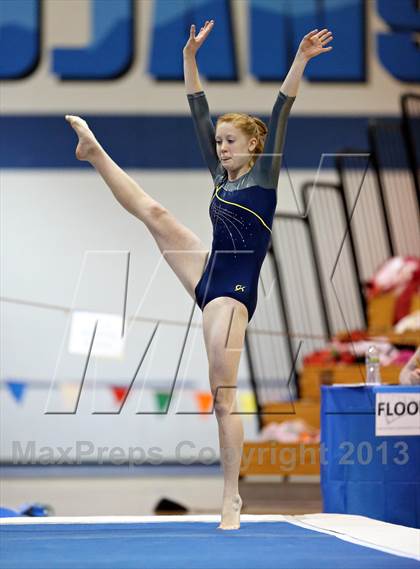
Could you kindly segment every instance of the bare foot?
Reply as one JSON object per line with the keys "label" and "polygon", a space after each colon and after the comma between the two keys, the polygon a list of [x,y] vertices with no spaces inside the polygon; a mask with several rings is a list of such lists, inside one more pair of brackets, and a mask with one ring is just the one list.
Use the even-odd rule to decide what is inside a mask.
{"label": "bare foot", "polygon": [[220,526],[219,524],[218,529],[227,530],[235,530],[240,528],[240,515],[242,504],[241,498],[239,494],[232,497],[224,498],[223,503],[221,521]]}
{"label": "bare foot", "polygon": [[101,148],[92,131],[90,130],[86,121],[77,116],[70,115],[66,115],[65,118],[70,124],[75,131],[79,139],[76,151],[76,157],[82,161],[90,161],[96,152]]}

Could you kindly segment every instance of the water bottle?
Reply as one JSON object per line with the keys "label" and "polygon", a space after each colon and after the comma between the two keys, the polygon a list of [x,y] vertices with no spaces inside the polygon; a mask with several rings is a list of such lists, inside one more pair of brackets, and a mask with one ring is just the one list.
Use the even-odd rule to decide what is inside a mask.
{"label": "water bottle", "polygon": [[370,345],[366,353],[366,384],[373,385],[381,385],[380,367],[379,354],[379,350],[374,345]]}

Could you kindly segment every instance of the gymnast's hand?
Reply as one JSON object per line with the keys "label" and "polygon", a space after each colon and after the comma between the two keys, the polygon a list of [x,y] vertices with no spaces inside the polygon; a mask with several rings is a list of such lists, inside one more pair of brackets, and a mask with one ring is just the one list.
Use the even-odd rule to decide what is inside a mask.
{"label": "gymnast's hand", "polygon": [[328,52],[332,50],[332,46],[323,47],[333,39],[332,32],[327,29],[322,29],[320,32],[316,29],[305,35],[300,44],[296,55],[301,57],[308,61],[319,54]]}
{"label": "gymnast's hand", "polygon": [[209,20],[211,21],[206,21],[203,27],[202,26],[198,35],[195,34],[196,30],[195,25],[191,25],[190,31],[190,35],[186,44],[183,50],[184,56],[186,55],[195,57],[195,55],[210,33],[214,25],[214,20]]}

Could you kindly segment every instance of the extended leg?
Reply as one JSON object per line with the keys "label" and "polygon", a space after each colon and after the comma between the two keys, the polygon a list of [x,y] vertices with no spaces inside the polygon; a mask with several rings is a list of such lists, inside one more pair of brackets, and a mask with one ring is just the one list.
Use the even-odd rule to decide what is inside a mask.
{"label": "extended leg", "polygon": [[78,159],[90,162],[102,177],[121,205],[145,224],[148,228],[165,258],[193,299],[194,289],[202,274],[207,254],[206,248],[199,238],[189,229],[182,224],[164,207],[149,195],[127,174],[114,162],[100,145],[84,120],[78,117],[67,115],[66,119],[74,129],[79,138],[76,154]]}
{"label": "extended leg", "polygon": [[224,487],[222,513],[220,529],[238,529],[240,525],[240,511],[242,504],[238,489],[238,483],[243,443],[243,429],[241,417],[236,413],[237,374],[244,341],[246,327],[248,323],[247,310],[243,304],[231,298],[223,297],[212,300],[207,304],[203,312],[203,319],[204,335],[209,364],[210,383],[215,402],[215,411],[218,423],[220,451],[224,475]]}

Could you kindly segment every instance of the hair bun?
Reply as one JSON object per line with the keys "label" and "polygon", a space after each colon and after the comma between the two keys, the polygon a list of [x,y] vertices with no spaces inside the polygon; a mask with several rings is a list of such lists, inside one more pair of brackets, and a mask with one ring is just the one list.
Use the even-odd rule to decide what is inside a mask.
{"label": "hair bun", "polygon": [[251,116],[252,119],[256,125],[258,129],[259,133],[259,135],[265,137],[268,131],[268,129],[266,125],[262,120],[257,117]]}

